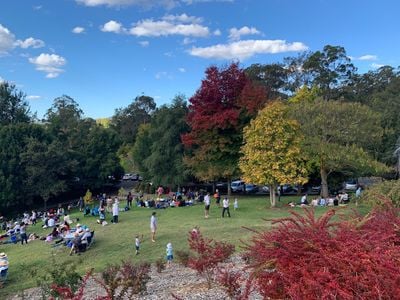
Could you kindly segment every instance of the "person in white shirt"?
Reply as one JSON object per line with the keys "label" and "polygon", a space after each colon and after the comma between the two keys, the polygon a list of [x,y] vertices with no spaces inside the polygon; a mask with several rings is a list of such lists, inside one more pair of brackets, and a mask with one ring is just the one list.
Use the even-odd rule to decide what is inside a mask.
{"label": "person in white shirt", "polygon": [[205,218],[208,218],[209,217],[210,201],[210,193],[207,193],[204,198],[205,212]]}
{"label": "person in white shirt", "polygon": [[222,215],[223,219],[226,211],[229,218],[230,217],[231,217],[229,209],[229,200],[226,196],[223,200],[223,206]]}
{"label": "person in white shirt", "polygon": [[152,242],[155,242],[155,236],[157,228],[157,223],[156,212],[153,212],[151,218],[150,222],[150,226],[151,232]]}
{"label": "person in white shirt", "polygon": [[118,222],[119,208],[119,204],[118,200],[115,200],[115,201],[112,207],[113,219],[113,224],[119,223]]}

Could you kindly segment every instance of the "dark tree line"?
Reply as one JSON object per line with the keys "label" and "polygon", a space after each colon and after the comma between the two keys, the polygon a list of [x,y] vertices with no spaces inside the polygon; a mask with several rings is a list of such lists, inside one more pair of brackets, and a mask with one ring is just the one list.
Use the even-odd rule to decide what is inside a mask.
{"label": "dark tree line", "polygon": [[119,136],[112,130],[96,124],[95,120],[83,117],[83,113],[76,102],[68,96],[62,96],[55,99],[44,120],[39,121],[31,115],[24,94],[16,89],[14,85],[5,82],[0,85],[0,105],[2,109],[0,119],[0,208],[5,209],[15,207],[21,207],[48,200],[75,189],[95,189],[100,188],[109,180],[110,176],[119,177],[123,171],[120,165],[117,152],[121,144]]}

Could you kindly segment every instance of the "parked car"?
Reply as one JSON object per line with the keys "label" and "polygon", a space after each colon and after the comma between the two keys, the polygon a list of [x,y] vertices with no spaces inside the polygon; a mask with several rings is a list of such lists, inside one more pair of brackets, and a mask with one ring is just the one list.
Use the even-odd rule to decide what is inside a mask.
{"label": "parked car", "polygon": [[129,180],[135,181],[139,180],[139,177],[141,177],[137,174],[126,173],[122,178],[122,180],[126,181]]}
{"label": "parked car", "polygon": [[344,189],[347,190],[354,191],[356,190],[358,185],[356,180],[354,179],[353,179],[346,181],[344,184]]}
{"label": "parked car", "polygon": [[262,192],[267,193],[269,193],[270,192],[269,187],[270,186],[263,186],[262,188]]}
{"label": "parked car", "polygon": [[245,182],[243,181],[237,180],[239,181],[232,181],[231,184],[231,191],[234,192],[243,192],[245,189]]}
{"label": "parked car", "polygon": [[245,189],[246,193],[254,193],[258,192],[258,186],[253,184],[245,184]]}

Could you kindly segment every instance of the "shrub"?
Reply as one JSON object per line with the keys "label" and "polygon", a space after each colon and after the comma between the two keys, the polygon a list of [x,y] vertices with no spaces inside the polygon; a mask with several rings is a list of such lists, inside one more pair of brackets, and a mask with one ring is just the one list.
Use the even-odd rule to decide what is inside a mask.
{"label": "shrub", "polygon": [[177,260],[177,261],[185,267],[188,267],[189,262],[190,254],[188,251],[182,250],[177,250],[175,253]]}
{"label": "shrub", "polygon": [[156,261],[155,263],[157,272],[160,273],[164,270],[165,270],[166,266],[166,265],[165,261],[161,258],[157,260]]}
{"label": "shrub", "polygon": [[44,298],[52,296],[59,297],[57,290],[52,288],[54,285],[60,289],[68,289],[74,294],[79,288],[81,284],[82,279],[80,274],[76,270],[77,265],[81,261],[75,261],[71,260],[60,263],[56,258],[57,257],[53,254],[51,258],[51,263],[46,267],[42,270],[32,270],[32,275],[37,278],[37,282],[39,287],[41,288],[42,294]]}
{"label": "shrub", "polygon": [[242,289],[242,287],[245,282],[245,280],[242,275],[243,271],[232,271],[232,265],[224,268],[219,269],[217,278],[219,283],[220,283],[228,297],[231,299],[241,300],[242,299],[248,299],[249,288]]}
{"label": "shrub", "polygon": [[360,199],[360,203],[365,204],[369,206],[380,206],[385,205],[386,201],[391,201],[395,207],[400,207],[400,180],[388,180],[390,181],[385,181],[374,185],[364,191]]}
{"label": "shrub", "polygon": [[146,291],[146,284],[150,278],[149,273],[150,269],[150,265],[148,263],[144,263],[137,265],[131,264],[133,263],[127,261],[123,261],[121,266],[113,265],[108,266],[106,270],[102,273],[103,285],[107,291],[108,295],[111,295],[111,300],[118,299],[122,299],[126,297],[131,298],[136,294],[141,294]]}
{"label": "shrub", "polygon": [[189,247],[194,253],[194,255],[191,255],[188,261],[188,266],[192,268],[205,277],[207,281],[208,287],[211,288],[211,285],[218,266],[221,263],[227,260],[233,254],[234,250],[234,246],[227,243],[214,241],[210,239],[205,238],[201,235],[200,230],[194,230],[189,233]]}
{"label": "shrub", "polygon": [[398,270],[400,266],[400,237],[399,232],[400,224],[399,211],[390,204],[375,209],[365,217],[355,216],[341,222],[333,223],[331,219],[335,213],[332,209],[319,218],[315,218],[313,210],[306,209],[304,216],[294,212],[291,217],[276,221],[278,226],[269,231],[257,233],[253,238],[251,244],[247,246],[247,255],[251,257],[250,270],[250,277],[257,289],[264,298],[283,299],[289,298],[294,299],[394,299],[400,297],[400,274]]}

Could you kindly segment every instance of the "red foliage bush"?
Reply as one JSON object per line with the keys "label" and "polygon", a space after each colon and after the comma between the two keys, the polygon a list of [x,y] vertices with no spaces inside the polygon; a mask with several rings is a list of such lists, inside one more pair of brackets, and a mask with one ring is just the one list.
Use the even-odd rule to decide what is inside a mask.
{"label": "red foliage bush", "polygon": [[215,274],[217,270],[218,264],[219,264],[227,260],[233,253],[235,249],[233,245],[227,243],[214,241],[203,237],[199,230],[189,232],[189,248],[195,253],[189,257],[188,266],[196,271],[200,274],[206,277],[207,282],[210,289]]}
{"label": "red foliage bush", "polygon": [[329,211],[319,218],[315,218],[313,210],[305,209],[304,216],[292,211],[292,217],[275,221],[280,225],[269,231],[257,233],[247,248],[246,254],[250,259],[250,279],[264,298],[319,299],[398,299],[400,295],[400,247],[400,224],[399,211],[389,204],[383,208],[376,209],[363,218],[354,216],[347,220],[335,223],[331,221],[335,211]]}

